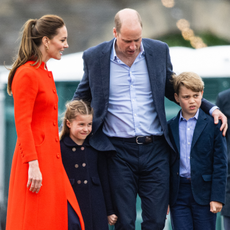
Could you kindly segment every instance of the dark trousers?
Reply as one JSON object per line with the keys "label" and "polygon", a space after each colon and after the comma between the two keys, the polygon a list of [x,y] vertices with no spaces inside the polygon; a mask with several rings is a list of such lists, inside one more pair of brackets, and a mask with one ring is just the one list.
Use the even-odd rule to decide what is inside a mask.
{"label": "dark trousers", "polygon": [[225,216],[223,217],[224,219],[224,228],[225,230],[229,230],[230,228],[230,217],[229,216]]}
{"label": "dark trousers", "polygon": [[176,203],[171,207],[170,206],[171,221],[173,230],[206,230],[204,229],[211,230],[215,230],[216,222],[216,214],[210,212],[210,205],[200,205],[194,200],[191,188],[191,183],[190,179],[182,178],[181,176],[180,180],[180,184],[178,196]]}
{"label": "dark trousers", "polygon": [[68,230],[81,230],[81,227],[80,222],[78,216],[72,207],[69,203],[68,201]]}
{"label": "dark trousers", "polygon": [[151,143],[139,145],[136,143],[131,143],[127,141],[129,139],[121,138],[110,138],[117,151],[116,155],[110,157],[108,161],[109,175],[112,193],[112,199],[114,203],[115,211],[118,217],[115,227],[116,230],[135,230],[136,208],[136,199],[138,194],[141,200],[142,216],[143,221],[142,224],[142,230],[161,230],[164,228],[168,203],[169,201],[169,148],[164,136],[155,138],[153,142]]}

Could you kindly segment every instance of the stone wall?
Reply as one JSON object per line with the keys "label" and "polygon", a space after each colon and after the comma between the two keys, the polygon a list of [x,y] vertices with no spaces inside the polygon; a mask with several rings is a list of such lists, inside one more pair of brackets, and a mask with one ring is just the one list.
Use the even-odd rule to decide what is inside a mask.
{"label": "stone wall", "polygon": [[144,26],[143,33],[143,37],[157,38],[172,32],[178,32],[176,25],[177,20],[184,18],[189,21],[192,29],[196,31],[209,31],[221,37],[230,41],[229,19],[230,5],[230,0],[175,0],[175,6],[172,8],[167,8],[162,5],[161,0],[78,0],[67,0],[63,1],[59,0],[0,0],[0,46],[1,50],[0,55],[0,65],[12,63],[12,57],[15,56],[18,45],[19,30],[27,19],[32,18],[38,18],[45,14],[55,14],[60,15],[64,19],[68,29],[69,36],[68,40],[69,44],[69,48],[64,53],[64,54],[82,51],[91,46],[112,38],[113,18],[116,12],[120,9],[127,7],[133,8],[139,11],[142,17]]}

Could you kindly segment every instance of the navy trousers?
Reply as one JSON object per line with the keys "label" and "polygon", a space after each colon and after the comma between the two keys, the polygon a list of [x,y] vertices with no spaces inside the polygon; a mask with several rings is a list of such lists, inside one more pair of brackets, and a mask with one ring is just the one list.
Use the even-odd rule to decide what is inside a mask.
{"label": "navy trousers", "polygon": [[81,230],[81,227],[80,222],[78,216],[72,207],[69,203],[68,201],[68,230]]}
{"label": "navy trousers", "polygon": [[135,230],[136,210],[136,199],[138,194],[141,200],[142,216],[143,221],[142,224],[142,230],[161,230],[164,228],[168,203],[169,201],[169,147],[164,137],[156,137],[152,143],[144,144],[131,143],[125,138],[110,138],[117,151],[116,155],[113,156],[108,159],[109,177],[111,185],[112,199],[114,203],[115,211],[118,217],[117,223],[115,225],[116,230]]}
{"label": "navy trousers", "polygon": [[182,178],[181,176],[180,180],[180,184],[178,196],[176,203],[171,207],[170,206],[170,211],[172,227],[173,230],[206,230],[204,229],[211,230],[215,230],[216,222],[216,214],[210,212],[210,205],[200,205],[194,200],[191,188],[191,183],[190,179]]}
{"label": "navy trousers", "polygon": [[224,219],[224,228],[225,230],[229,230],[230,228],[230,217],[229,216],[225,216],[223,217]]}

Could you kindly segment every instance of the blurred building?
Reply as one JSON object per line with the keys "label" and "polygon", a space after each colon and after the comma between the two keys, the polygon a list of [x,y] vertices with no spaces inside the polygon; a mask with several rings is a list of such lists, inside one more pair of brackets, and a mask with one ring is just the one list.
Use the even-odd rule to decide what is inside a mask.
{"label": "blurred building", "polygon": [[186,19],[190,24],[190,28],[196,31],[207,31],[227,40],[230,41],[230,32],[228,24],[230,18],[229,14],[230,10],[230,0],[140,0],[142,1],[134,0],[68,0],[63,1],[59,0],[0,0],[1,7],[0,8],[0,65],[7,64],[11,64],[17,50],[18,44],[18,38],[20,29],[28,18],[38,18],[45,14],[56,14],[63,17],[68,29],[69,36],[68,40],[70,48],[65,51],[65,54],[78,52],[84,50],[90,46],[95,45],[105,40],[110,40],[113,36],[112,32],[113,24],[113,18],[116,12],[121,9],[126,7],[133,8],[139,11],[142,17],[144,26],[143,37],[157,38],[170,33],[180,32],[177,26],[178,19]]}

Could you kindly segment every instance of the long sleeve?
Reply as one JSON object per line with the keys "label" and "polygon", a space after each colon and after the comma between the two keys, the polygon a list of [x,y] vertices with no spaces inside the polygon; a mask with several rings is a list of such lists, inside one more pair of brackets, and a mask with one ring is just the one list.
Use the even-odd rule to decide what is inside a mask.
{"label": "long sleeve", "polygon": [[24,163],[33,160],[37,159],[37,153],[35,147],[35,143],[32,131],[32,127],[31,127],[33,111],[34,106],[38,90],[38,82],[36,77],[36,73],[34,73],[26,68],[24,68],[17,71],[13,81],[12,88],[14,100],[15,122],[18,139],[21,155]]}

